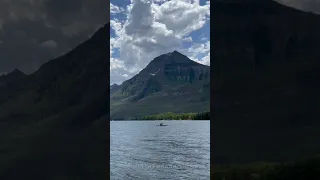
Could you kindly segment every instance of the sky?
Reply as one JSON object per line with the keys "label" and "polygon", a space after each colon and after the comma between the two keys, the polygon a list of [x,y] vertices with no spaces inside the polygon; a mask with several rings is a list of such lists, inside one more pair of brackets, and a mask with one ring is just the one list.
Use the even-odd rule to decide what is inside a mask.
{"label": "sky", "polygon": [[[144,0],[113,0],[109,1],[105,0],[0,0],[0,75],[8,73],[15,69],[19,69],[28,74],[36,70],[44,63],[68,52],[87,39],[100,27],[110,21],[109,12],[111,10],[111,47],[112,58],[110,60],[111,70],[111,81],[120,83],[124,80],[134,75],[155,57],[163,53],[167,53],[173,50],[177,50],[202,63],[209,63],[209,50],[210,45],[208,5],[205,0],[196,1],[184,0],[167,2],[163,0],[156,0],[149,4]],[[302,10],[320,13],[320,0],[277,0],[277,1]]]}
{"label": "sky", "polygon": [[183,54],[187,55],[191,59],[203,64],[210,65],[210,1],[206,0],[120,0],[111,0],[110,3],[110,36],[110,84],[116,83],[119,84],[135,75],[147,65],[152,60],[159,55],[168,53],[176,50]]}
{"label": "sky", "polygon": [[110,19],[108,15],[110,3],[105,0],[0,0],[0,75],[8,73],[17,68],[26,73],[31,73],[38,69],[42,64],[73,49],[79,44],[86,40],[100,27],[107,23]]}
{"label": "sky", "polygon": [[[186,55],[193,60],[203,64],[210,65],[210,1],[206,0],[114,0],[110,0],[110,11],[111,36],[110,41],[110,84],[116,83],[119,84],[135,75],[149,63],[154,58],[160,55],[177,50]],[[316,13],[320,13],[320,0],[275,0],[278,2],[305,11],[310,11]]]}

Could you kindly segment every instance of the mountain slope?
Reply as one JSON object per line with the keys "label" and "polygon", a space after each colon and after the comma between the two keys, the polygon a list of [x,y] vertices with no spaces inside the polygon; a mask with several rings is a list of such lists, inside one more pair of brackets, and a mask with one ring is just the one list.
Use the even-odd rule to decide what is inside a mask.
{"label": "mountain slope", "polygon": [[3,87],[4,82],[5,83],[6,83],[18,80],[24,78],[26,75],[24,73],[17,69],[13,70],[12,72],[5,75],[0,76],[0,82]]}
{"label": "mountain slope", "polygon": [[[211,30],[214,35],[211,36],[212,48],[211,55],[212,78],[213,85],[211,91],[212,96],[213,134],[215,144],[214,155],[215,163],[249,162],[256,161],[285,161],[320,153],[320,146],[316,145],[320,135],[319,126],[320,110],[318,93],[320,89],[319,79],[320,75],[320,50],[320,16],[290,8],[270,0],[255,1],[249,0],[236,0],[232,1],[213,1],[211,19],[215,26]],[[233,148],[238,147],[235,153]]]}
{"label": "mountain slope", "polygon": [[19,90],[21,86],[17,85],[22,83],[26,77],[26,75],[19,70],[17,69],[16,69],[12,71],[12,72],[5,75],[0,76],[0,105],[6,101],[7,101],[13,97],[17,93],[19,93]]}
{"label": "mountain slope", "polygon": [[108,164],[106,158],[108,147],[106,134],[109,110],[108,90],[109,56],[108,46],[109,36],[109,25],[107,24],[96,32],[90,39],[77,47],[72,51],[41,66],[38,71],[25,77],[22,81],[14,81],[11,86],[19,88],[12,98],[0,102],[0,121],[1,125],[0,138],[0,179],[96,179],[107,178],[106,168]]}
{"label": "mountain slope", "polygon": [[140,117],[152,114],[167,112],[175,112],[179,113],[184,112],[201,112],[209,109],[209,104],[210,94],[209,90],[210,82],[210,67],[203,65],[191,60],[184,55],[176,51],[170,53],[159,56],[149,63],[146,68],[142,70],[134,77],[124,82],[119,86],[113,86],[110,95],[110,100],[111,110],[110,108],[111,119],[124,119]]}

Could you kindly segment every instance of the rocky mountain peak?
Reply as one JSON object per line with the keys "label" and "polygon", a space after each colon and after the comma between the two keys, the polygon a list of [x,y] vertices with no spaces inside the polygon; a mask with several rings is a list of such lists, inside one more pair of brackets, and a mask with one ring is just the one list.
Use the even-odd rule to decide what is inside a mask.
{"label": "rocky mountain peak", "polygon": [[177,51],[174,51],[169,53],[161,55],[155,58],[148,64],[147,68],[154,67],[163,67],[167,65],[184,65],[188,66],[193,65],[201,65],[193,61],[186,56],[181,53]]}
{"label": "rocky mountain peak", "polygon": [[25,74],[19,70],[17,69],[16,69],[11,72],[5,75],[0,76],[0,81],[3,82],[9,82],[13,81],[18,80],[26,76],[26,74]]}
{"label": "rocky mountain peak", "polygon": [[19,69],[15,69],[10,73],[7,75],[14,75],[25,76],[25,74],[21,71]]}
{"label": "rocky mountain peak", "polygon": [[[186,56],[182,54],[177,51],[174,51],[169,53],[161,55],[157,57],[149,63],[149,65],[132,78],[126,81],[119,86],[112,85],[110,88],[110,93],[112,101],[118,101],[124,98],[128,100],[131,99],[131,102],[127,103],[137,102],[143,101],[158,94],[167,94],[170,92],[171,95],[176,97],[175,93],[178,94],[190,93],[197,90],[202,91],[202,85],[210,82],[210,67],[203,65],[191,60]],[[185,89],[181,87],[187,87],[191,89]]]}
{"label": "rocky mountain peak", "polygon": [[[154,114],[171,111],[176,112],[182,112],[189,111],[185,109],[190,107],[190,111],[197,111],[201,112],[209,103],[209,95],[210,93],[208,84],[210,83],[210,67],[198,63],[188,58],[188,57],[177,51],[173,51],[159,56],[155,58],[139,73],[130,79],[124,82],[119,86],[111,85],[110,90],[111,107],[110,108],[111,118],[122,118],[126,119],[130,117],[143,116],[149,114]],[[196,104],[201,102],[201,107]],[[128,109],[129,106],[134,108]],[[176,104],[173,107],[172,104]]]}

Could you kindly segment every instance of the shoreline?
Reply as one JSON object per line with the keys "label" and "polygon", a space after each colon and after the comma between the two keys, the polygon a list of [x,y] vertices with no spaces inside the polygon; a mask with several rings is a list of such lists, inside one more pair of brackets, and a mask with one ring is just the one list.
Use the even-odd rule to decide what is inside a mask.
{"label": "shoreline", "polygon": [[[305,179],[309,179],[307,177],[311,177],[311,173],[315,177],[319,177],[320,171],[320,159],[318,154],[313,156],[307,157],[285,162],[256,162],[241,164],[223,164],[211,165],[210,170],[211,178],[216,179],[228,179],[232,180],[241,179],[275,179],[276,176],[278,180],[279,179],[291,179],[295,176],[300,177],[306,177]],[[306,171],[306,167],[307,168],[312,171]]]}

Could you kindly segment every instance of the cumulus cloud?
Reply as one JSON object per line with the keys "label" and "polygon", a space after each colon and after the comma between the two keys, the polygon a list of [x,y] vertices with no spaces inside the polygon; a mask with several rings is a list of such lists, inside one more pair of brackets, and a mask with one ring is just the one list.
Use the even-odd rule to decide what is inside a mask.
{"label": "cumulus cloud", "polygon": [[119,7],[111,3],[110,4],[110,13],[113,14],[124,12],[124,9],[121,7]]}
{"label": "cumulus cloud", "polygon": [[209,65],[210,67],[210,52],[204,57],[203,57],[201,62],[199,62],[205,65]]}
{"label": "cumulus cloud", "polygon": [[210,52],[210,41],[205,42],[207,43],[199,44],[195,44],[191,47],[188,50],[188,52],[192,53],[193,55],[200,54],[204,54]]}
{"label": "cumulus cloud", "polygon": [[210,41],[206,41],[205,43],[196,43],[194,44],[189,48],[185,50],[184,48],[182,51],[183,53],[190,57],[190,59],[191,59],[201,64],[208,65],[210,65]]}
{"label": "cumulus cloud", "polygon": [[[110,21],[111,28],[115,31],[116,37],[111,38],[110,49],[110,53],[112,53],[112,57],[110,60],[111,82],[119,83],[131,77],[137,73],[149,63],[154,58],[159,55],[177,50],[181,51],[183,53],[184,51],[188,52],[188,49],[183,49],[181,45],[184,42],[192,43],[191,33],[202,28],[208,20],[208,14],[210,10],[210,4],[200,5],[199,1],[183,0],[173,0],[169,1],[157,0],[131,0],[131,4],[127,6],[127,20],[123,23],[115,18]],[[199,49],[201,45],[196,49],[194,50],[192,55],[197,56],[195,53],[199,52],[198,54],[203,52]],[[119,57],[114,58],[115,49],[119,49]],[[203,60],[209,60],[209,55],[208,57]],[[200,61],[203,59],[196,59]]]}
{"label": "cumulus cloud", "polygon": [[0,0],[0,38],[2,42],[0,50],[0,72],[9,72],[16,68],[20,69],[26,73],[31,73],[38,69],[42,64],[74,48],[79,44],[86,40],[100,27],[107,23],[110,19],[108,14],[110,5],[108,1],[102,0]]}
{"label": "cumulus cloud", "polygon": [[53,40],[50,40],[46,41],[40,44],[40,46],[46,48],[50,49],[54,49],[57,48],[58,44]]}

